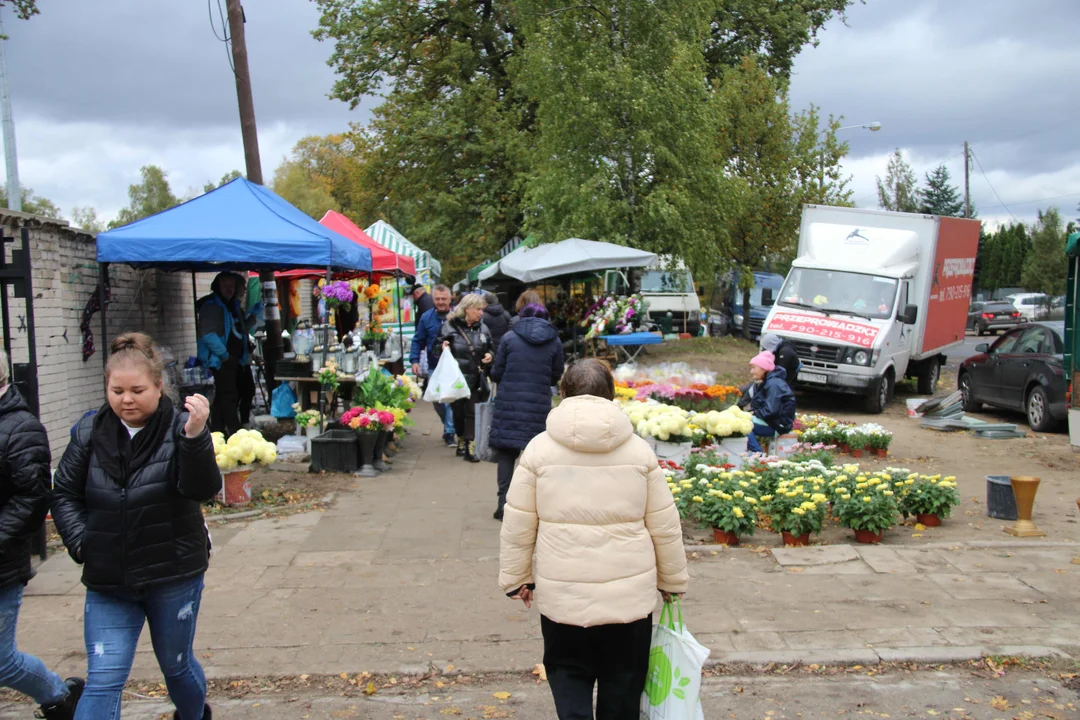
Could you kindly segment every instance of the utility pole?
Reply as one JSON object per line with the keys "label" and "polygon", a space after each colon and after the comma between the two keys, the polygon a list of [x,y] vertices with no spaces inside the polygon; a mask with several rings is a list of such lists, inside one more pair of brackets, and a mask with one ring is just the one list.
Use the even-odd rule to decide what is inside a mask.
{"label": "utility pole", "polygon": [[969,174],[969,169],[970,165],[969,154],[969,146],[967,140],[964,143],[964,159],[965,163],[964,172],[964,186],[965,218],[970,218]]}
{"label": "utility pole", "polygon": [[2,104],[2,119],[5,157],[6,161],[6,181],[7,203],[9,209],[16,211],[22,211],[21,196],[21,188],[19,184],[14,122],[12,113],[5,53],[6,38],[3,29],[2,17],[0,17],[0,104]]}
{"label": "utility pole", "polygon": [[[263,180],[252,91],[244,30],[245,16],[240,0],[226,0],[231,47],[245,157],[247,180],[263,186]],[[282,355],[281,321],[276,282],[273,271],[260,271],[259,275],[261,283],[264,309],[266,338],[263,343],[263,350],[267,381],[271,390],[276,386],[276,364]]]}

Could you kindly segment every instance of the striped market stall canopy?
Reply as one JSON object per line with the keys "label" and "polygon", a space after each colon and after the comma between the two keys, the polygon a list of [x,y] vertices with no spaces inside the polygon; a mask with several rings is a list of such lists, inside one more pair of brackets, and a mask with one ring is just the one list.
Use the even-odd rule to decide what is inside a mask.
{"label": "striped market stall canopy", "polygon": [[399,231],[384,221],[378,220],[364,231],[379,244],[397,253],[415,258],[418,273],[424,269],[428,269],[433,277],[441,277],[441,263],[428,253],[407,240]]}

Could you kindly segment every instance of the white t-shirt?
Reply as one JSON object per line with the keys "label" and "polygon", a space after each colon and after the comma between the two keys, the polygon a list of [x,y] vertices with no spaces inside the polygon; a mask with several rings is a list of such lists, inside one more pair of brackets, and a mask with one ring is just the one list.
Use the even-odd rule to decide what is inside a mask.
{"label": "white t-shirt", "polygon": [[122,423],[129,433],[129,437],[133,439],[144,427],[133,427],[129,425],[125,422],[121,420]]}

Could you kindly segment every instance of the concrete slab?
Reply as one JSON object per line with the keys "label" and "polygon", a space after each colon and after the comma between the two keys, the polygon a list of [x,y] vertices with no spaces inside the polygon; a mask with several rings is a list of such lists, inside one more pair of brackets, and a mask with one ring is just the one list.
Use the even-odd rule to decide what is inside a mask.
{"label": "concrete slab", "polygon": [[859,555],[851,545],[831,545],[829,546],[815,546],[799,548],[777,548],[770,551],[778,564],[784,567],[831,565],[859,561]]}
{"label": "concrete slab", "polygon": [[910,574],[918,572],[916,566],[900,556],[896,549],[877,546],[865,546],[857,550],[860,557],[874,572],[883,574],[900,573]]}

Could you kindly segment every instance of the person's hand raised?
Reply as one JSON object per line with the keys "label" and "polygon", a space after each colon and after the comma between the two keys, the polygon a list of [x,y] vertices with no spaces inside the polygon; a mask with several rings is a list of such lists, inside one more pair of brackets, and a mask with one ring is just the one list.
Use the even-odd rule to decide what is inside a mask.
{"label": "person's hand raised", "polygon": [[190,438],[198,437],[206,427],[206,423],[210,413],[210,404],[207,398],[200,394],[194,394],[185,400],[185,406],[189,414],[187,421],[184,428],[185,435]]}

